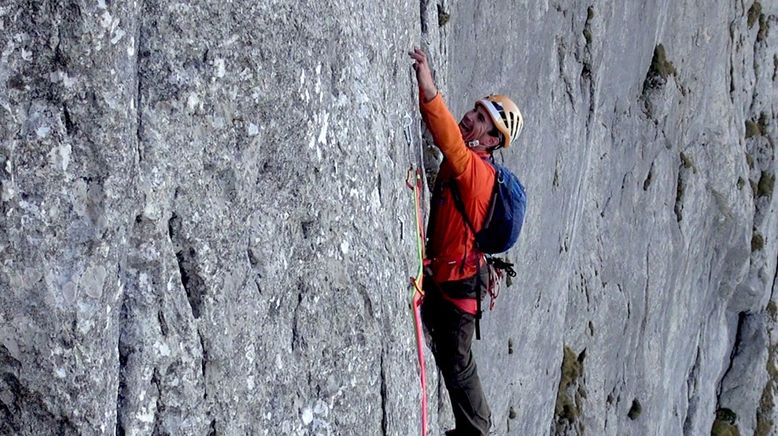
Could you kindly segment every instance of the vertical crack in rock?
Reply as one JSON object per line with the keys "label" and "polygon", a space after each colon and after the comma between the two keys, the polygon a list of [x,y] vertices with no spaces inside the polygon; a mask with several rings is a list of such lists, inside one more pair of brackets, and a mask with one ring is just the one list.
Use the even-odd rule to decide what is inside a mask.
{"label": "vertical crack in rock", "polygon": [[291,346],[292,351],[297,351],[306,348],[306,341],[300,331],[300,309],[306,290],[304,283],[300,282],[298,285],[297,303],[293,311],[292,335]]}
{"label": "vertical crack in rock", "polygon": [[135,57],[136,94],[135,98],[136,122],[136,144],[139,164],[143,160],[142,143],[143,130],[142,113],[142,89],[143,85],[141,60],[143,47],[144,40],[145,42],[142,16],[145,9],[145,2],[143,2],[138,19],[136,35]]}
{"label": "vertical crack in rock", "polygon": [[572,92],[573,87],[565,73],[564,69],[564,65],[566,56],[566,46],[563,39],[560,37],[556,37],[557,52],[557,56],[558,70],[559,77],[563,80],[565,87],[566,94],[571,106],[575,108],[575,99]]}
{"label": "vertical crack in rock", "polygon": [[421,34],[428,34],[428,24],[427,20],[426,11],[428,3],[428,0],[420,0],[420,18]]}
{"label": "vertical crack in rock", "polygon": [[587,120],[587,141],[591,133],[591,127],[594,117],[596,109],[595,100],[595,87],[593,75],[592,60],[592,23],[594,16],[594,11],[592,6],[587,7],[587,18],[584,25],[583,33],[586,43],[583,51],[581,77],[582,81],[589,86],[587,88],[589,100]]}
{"label": "vertical crack in rock", "polygon": [[201,373],[203,381],[203,399],[207,399],[208,397],[207,371],[208,359],[208,353],[203,335],[198,327],[197,332],[201,349]]}
{"label": "vertical crack in rock", "polygon": [[119,335],[117,349],[119,366],[117,370],[118,374],[118,380],[116,404],[116,418],[115,435],[122,436],[125,434],[124,424],[122,420],[125,399],[127,394],[126,371],[128,358],[132,351],[131,347],[128,343],[126,336],[128,334],[125,328],[129,323],[129,317],[128,298],[125,293],[122,297],[121,307],[119,313]]}
{"label": "vertical crack in rock", "polygon": [[247,257],[249,261],[251,269],[254,282],[257,288],[258,293],[262,295],[262,288],[260,280],[262,276],[258,269],[259,264],[259,260],[253,249],[250,246],[247,250]]}
{"label": "vertical crack in rock", "polygon": [[[438,421],[441,425],[441,419],[445,412],[446,408],[445,409],[444,399],[448,392],[445,390],[442,378],[442,375],[438,369],[437,373],[438,377],[437,390],[437,411]],[[435,368],[437,369],[437,365]]]}
{"label": "vertical crack in rock", "polygon": [[746,312],[740,312],[738,315],[738,321],[736,330],[735,339],[729,358],[729,362],[727,367],[719,381],[717,388],[717,405],[719,402],[723,381],[726,379],[733,366],[735,359],[739,353],[741,345],[744,325],[748,316]]}
{"label": "vertical crack in rock", "polygon": [[382,347],[380,358],[380,371],[381,383],[380,388],[382,417],[381,418],[381,434],[386,435],[388,434],[388,398],[385,367],[384,357],[386,348]]}
{"label": "vertical crack in rock", "polygon": [[771,302],[775,300],[773,300],[776,287],[776,283],[778,280],[778,262],[777,260],[773,279],[772,284],[770,290],[770,295],[769,302]]}
{"label": "vertical crack in rock", "polygon": [[363,300],[364,308],[366,314],[372,319],[374,318],[374,312],[372,302],[369,295],[368,291],[364,285],[358,285],[357,290]]}
{"label": "vertical crack in rock", "polygon": [[63,113],[64,123],[66,130],[67,135],[73,135],[77,130],[77,124],[73,120],[70,111],[66,102],[63,102]]}
{"label": "vertical crack in rock", "polygon": [[699,396],[697,392],[698,375],[700,366],[700,349],[698,344],[695,359],[695,361],[688,375],[686,384],[687,386],[687,395],[688,407],[686,416],[683,425],[683,435],[691,435],[693,420],[696,415],[699,401]]}
{"label": "vertical crack in rock", "polygon": [[163,337],[167,337],[167,336],[169,332],[169,328],[166,319],[162,310],[158,310],[157,317],[160,328],[161,333]]}
{"label": "vertical crack in rock", "polygon": [[[733,49],[734,50],[730,50],[729,61],[729,92],[730,102],[735,105],[735,76],[734,72],[735,62],[734,58],[737,50]],[[735,32],[736,20],[733,20],[729,27],[730,47],[736,47],[735,40]]]}
{"label": "vertical crack in rock", "polygon": [[181,220],[174,211],[168,223],[168,230],[170,239],[176,251],[175,255],[178,263],[182,285],[186,293],[194,318],[199,319],[201,315],[203,301],[206,294],[206,287],[204,279],[201,277],[196,259],[197,255],[196,251],[193,246],[189,246],[182,240],[181,231]]}
{"label": "vertical crack in rock", "polygon": [[155,407],[154,418],[153,417],[154,422],[152,427],[153,429],[152,434],[157,435],[164,434],[164,431],[161,427],[161,413],[165,411],[165,406],[162,401],[162,392],[160,380],[159,370],[155,367],[152,374],[151,383],[155,387],[157,391],[157,395]]}
{"label": "vertical crack in rock", "polygon": [[9,395],[14,399],[13,404],[8,404],[4,401],[0,401],[0,432],[3,434],[20,434],[23,423],[18,422],[20,397],[22,397],[22,386],[18,379],[18,375],[23,363],[15,358],[5,345],[0,344],[0,391],[5,395]]}
{"label": "vertical crack in rock", "polygon": [[684,185],[684,175],[683,168],[679,168],[677,180],[676,191],[676,196],[674,204],[674,211],[678,223],[682,222],[683,214],[683,202],[685,186]]}
{"label": "vertical crack in rock", "polygon": [[196,255],[196,250],[192,247],[187,248],[176,253],[182,284],[186,292],[187,296],[194,318],[199,319],[201,315],[201,310],[205,293],[205,285],[204,281],[198,272],[198,268],[195,261]]}
{"label": "vertical crack in rock", "polygon": [[643,186],[643,190],[646,191],[650,186],[652,181],[654,166],[655,162],[652,161],[649,171],[645,180],[644,181]]}
{"label": "vertical crack in rock", "polygon": [[645,335],[646,328],[649,309],[649,296],[650,274],[650,244],[648,244],[646,252],[646,281],[644,289],[644,297],[643,318],[641,322],[641,335]]}

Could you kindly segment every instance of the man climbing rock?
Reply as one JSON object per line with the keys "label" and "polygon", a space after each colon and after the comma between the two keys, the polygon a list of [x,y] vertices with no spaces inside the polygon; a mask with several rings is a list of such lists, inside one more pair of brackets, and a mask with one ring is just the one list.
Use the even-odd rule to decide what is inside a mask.
{"label": "man climbing rock", "polygon": [[[422,309],[423,321],[432,338],[432,350],[450,396],[456,427],[445,434],[454,436],[487,435],[491,424],[491,413],[483,393],[471,347],[478,309],[476,295],[484,295],[477,288],[485,285],[487,270],[483,254],[476,247],[474,234],[483,226],[494,188],[495,170],[487,161],[495,150],[508,147],[515,141],[523,126],[523,118],[517,106],[505,96],[493,95],[477,101],[472,109],[466,113],[458,124],[448,109],[434,83],[426,54],[417,48],[408,53],[413,60],[419,87],[420,111],[429,131],[444,157],[440,167],[431,201],[431,210],[427,233],[427,266],[424,283],[425,297]],[[457,200],[464,212],[458,210]]]}

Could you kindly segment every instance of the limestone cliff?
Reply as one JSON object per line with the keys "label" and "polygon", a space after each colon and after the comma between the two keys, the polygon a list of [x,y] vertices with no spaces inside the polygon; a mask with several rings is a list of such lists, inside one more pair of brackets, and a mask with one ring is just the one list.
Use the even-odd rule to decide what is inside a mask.
{"label": "limestone cliff", "polygon": [[[404,176],[416,159],[402,132],[408,113],[418,123],[415,85],[405,52],[415,44],[429,50],[441,90],[457,118],[477,98],[495,91],[513,96],[527,121],[519,142],[499,157],[521,177],[530,195],[527,219],[519,245],[507,254],[520,271],[484,321],[475,352],[498,434],[687,435],[778,433],[775,288],[778,227],[774,194],[778,121],[778,3],[747,0],[713,4],[699,0],[626,2],[430,1],[385,3],[356,0],[233,2],[8,0],[0,6],[0,434],[253,434],[418,435],[420,393],[407,285],[416,268],[413,201]],[[453,426],[445,394],[428,355],[430,435]]]}

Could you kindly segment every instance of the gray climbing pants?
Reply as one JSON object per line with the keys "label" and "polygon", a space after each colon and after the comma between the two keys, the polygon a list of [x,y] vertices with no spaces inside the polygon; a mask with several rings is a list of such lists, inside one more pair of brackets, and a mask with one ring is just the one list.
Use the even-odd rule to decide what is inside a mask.
{"label": "gray climbing pants", "polygon": [[[449,394],[455,419],[456,429],[452,434],[459,436],[476,436],[487,435],[490,427],[491,414],[482,389],[471,347],[475,328],[475,317],[462,311],[451,303],[440,296],[441,290],[451,296],[460,292],[448,292],[450,287],[472,287],[477,282],[473,279],[446,283],[439,286],[425,279],[425,297],[422,308],[422,319],[432,339],[431,346],[436,363],[442,375]],[[473,289],[457,289],[465,294],[470,294]]]}

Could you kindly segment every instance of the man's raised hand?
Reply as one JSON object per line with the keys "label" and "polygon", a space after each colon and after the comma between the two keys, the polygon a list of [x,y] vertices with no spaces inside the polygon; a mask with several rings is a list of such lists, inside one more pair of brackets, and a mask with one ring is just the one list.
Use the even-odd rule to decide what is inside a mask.
{"label": "man's raised hand", "polygon": [[421,90],[424,96],[425,101],[431,101],[437,94],[437,89],[434,82],[427,57],[427,56],[421,49],[413,47],[415,48],[407,53],[415,62],[412,67],[415,69],[418,83]]}

